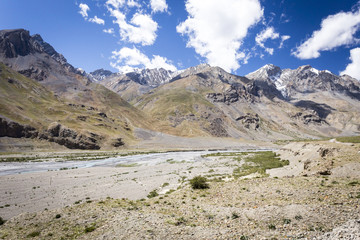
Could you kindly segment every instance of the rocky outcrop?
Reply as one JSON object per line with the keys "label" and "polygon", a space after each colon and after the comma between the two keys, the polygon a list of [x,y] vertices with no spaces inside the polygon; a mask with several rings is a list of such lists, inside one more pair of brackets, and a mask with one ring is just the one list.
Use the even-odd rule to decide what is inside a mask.
{"label": "rocky outcrop", "polygon": [[240,86],[232,85],[229,89],[222,93],[208,93],[206,96],[210,101],[215,102],[220,102],[229,105],[232,103],[242,100],[242,99],[249,102],[253,102],[255,101],[255,97],[252,93],[251,95],[249,91],[246,86]]}
{"label": "rocky outcrop", "polygon": [[46,131],[40,132],[33,127],[27,125],[23,125],[5,118],[0,118],[0,137],[25,138],[36,138],[46,140],[57,143],[71,149],[79,149],[96,150],[100,149],[99,142],[102,138],[98,135],[93,133],[86,134],[80,133],[72,129],[70,129],[56,122],[51,124]]}
{"label": "rocky outcrop", "polygon": [[[80,71],[76,69],[70,64],[69,64],[64,56],[56,51],[49,43],[45,42],[39,34],[30,35],[29,31],[22,29],[17,29],[13,30],[0,30],[0,57],[1,61],[13,67],[14,69],[28,77],[38,81],[42,81],[46,79],[50,76],[54,76],[54,70],[60,73],[60,77],[65,74],[64,70],[69,73],[82,75]],[[49,61],[51,59],[54,61]]]}
{"label": "rocky outcrop", "polygon": [[46,132],[40,136],[41,138],[46,139],[52,142],[55,142],[59,144],[71,149],[86,149],[97,150],[101,148],[98,144],[98,140],[102,138],[98,135],[90,132],[90,136],[76,132],[78,131],[67,128],[59,123],[55,122],[50,124]]}
{"label": "rocky outcrop", "polygon": [[118,138],[114,140],[112,144],[113,147],[120,147],[125,145],[125,143],[124,143],[122,138]]}
{"label": "rocky outcrop", "polygon": [[315,111],[307,111],[303,112],[299,112],[291,116],[292,119],[301,121],[302,123],[306,125],[311,124],[315,124],[319,125],[328,124],[326,120],[322,119],[320,116],[319,117]]}
{"label": "rocky outcrop", "polygon": [[26,125],[23,125],[5,118],[0,118],[0,137],[4,137],[23,138],[21,137],[30,138],[36,138],[38,135],[38,131],[34,128],[30,126]]}
{"label": "rocky outcrop", "polygon": [[20,70],[19,73],[23,74],[23,75],[32,79],[34,79],[38,81],[42,81],[48,77],[48,75],[45,71],[41,70],[38,68],[31,67],[31,68],[23,70]]}
{"label": "rocky outcrop", "polygon": [[15,30],[6,30],[0,31],[0,55],[2,55],[6,57],[7,58],[14,58],[20,56],[25,56],[31,53],[35,52],[30,42],[30,38],[29,32],[22,29],[19,29]]}
{"label": "rocky outcrop", "polygon": [[91,76],[93,80],[97,81],[101,81],[110,76],[113,74],[115,74],[108,70],[105,70],[101,68],[101,69],[96,70],[90,73],[89,76]]}
{"label": "rocky outcrop", "polygon": [[218,137],[229,137],[229,135],[224,126],[223,120],[220,118],[216,118],[211,121],[209,126],[203,128],[208,132],[213,136]]}
{"label": "rocky outcrop", "polygon": [[260,119],[258,115],[259,114],[254,114],[248,113],[245,115],[243,115],[236,118],[236,121],[240,121],[243,125],[245,128],[250,129],[257,130],[260,126]]}

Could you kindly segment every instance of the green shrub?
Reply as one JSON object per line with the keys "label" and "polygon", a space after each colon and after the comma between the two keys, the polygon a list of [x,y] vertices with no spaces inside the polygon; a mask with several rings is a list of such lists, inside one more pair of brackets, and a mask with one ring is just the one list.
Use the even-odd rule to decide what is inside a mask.
{"label": "green shrub", "polygon": [[5,219],[4,221],[0,216],[0,225],[3,225],[5,223]]}
{"label": "green shrub", "polygon": [[31,238],[36,237],[40,235],[40,231],[34,231],[30,233],[26,236],[29,238]]}
{"label": "green shrub", "polygon": [[96,226],[94,225],[90,226],[89,226],[85,228],[84,232],[86,233],[93,232],[96,228]]}
{"label": "green shrub", "polygon": [[273,224],[269,224],[268,227],[270,230],[275,230],[276,228],[277,227]]}
{"label": "green shrub", "polygon": [[194,177],[194,178],[190,180],[191,187],[194,189],[205,189],[209,188],[209,186],[207,182],[207,179],[204,177],[201,176],[198,176]]}
{"label": "green shrub", "polygon": [[236,212],[232,212],[232,217],[230,218],[235,219],[236,219],[240,217]]}
{"label": "green shrub", "polygon": [[159,195],[156,189],[154,189],[154,190],[150,192],[147,196],[148,198],[152,198],[158,196]]}

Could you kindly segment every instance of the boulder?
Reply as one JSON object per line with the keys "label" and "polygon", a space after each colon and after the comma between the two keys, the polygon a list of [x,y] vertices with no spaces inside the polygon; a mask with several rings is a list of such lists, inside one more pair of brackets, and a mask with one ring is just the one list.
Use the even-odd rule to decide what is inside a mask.
{"label": "boulder", "polygon": [[119,147],[125,145],[125,143],[124,143],[122,138],[117,138],[117,140],[116,138],[112,144],[112,146],[117,147]]}

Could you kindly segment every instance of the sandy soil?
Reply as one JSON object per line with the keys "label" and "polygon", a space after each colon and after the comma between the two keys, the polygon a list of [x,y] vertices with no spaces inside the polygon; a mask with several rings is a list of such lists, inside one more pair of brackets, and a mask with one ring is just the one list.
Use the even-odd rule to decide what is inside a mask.
{"label": "sandy soil", "polygon": [[[0,216],[5,219],[12,218],[0,227],[0,237],[7,239],[22,239],[34,234],[46,239],[211,239],[312,239],[316,237],[320,239],[335,239],[338,235],[350,240],[359,227],[357,219],[360,219],[360,144],[343,144],[335,142],[299,142],[288,144],[277,151],[281,158],[289,160],[290,165],[283,168],[267,170],[269,177],[232,179],[233,168],[239,167],[239,161],[218,157],[188,159],[184,161],[179,158],[162,159],[154,164],[143,162],[139,165],[128,167],[107,166],[57,171],[0,176]],[[209,190],[193,190],[189,187],[187,179],[200,174],[212,179]],[[147,194],[155,188],[162,195],[146,200]],[[171,189],[176,190],[172,194],[166,192]]]}
{"label": "sandy soil", "polygon": [[[128,156],[127,161],[111,162],[105,163],[100,167],[94,166],[85,168],[20,174],[15,174],[0,176],[0,192],[2,196],[0,200],[0,216],[7,219],[24,212],[35,212],[47,209],[52,209],[71,205],[78,201],[86,201],[86,199],[102,199],[107,197],[137,199],[145,198],[150,191],[157,189],[160,193],[165,192],[170,189],[176,189],[184,178],[191,178],[197,175],[204,175],[209,174],[209,171],[214,172],[219,175],[227,174],[231,175],[234,167],[240,163],[226,159],[216,159],[202,158],[200,154],[212,153],[214,152],[175,152],[177,153],[154,154],[139,156]],[[33,163],[41,168],[45,163]],[[114,166],[117,164],[124,164],[120,167]],[[165,182],[167,186],[161,187]]]}

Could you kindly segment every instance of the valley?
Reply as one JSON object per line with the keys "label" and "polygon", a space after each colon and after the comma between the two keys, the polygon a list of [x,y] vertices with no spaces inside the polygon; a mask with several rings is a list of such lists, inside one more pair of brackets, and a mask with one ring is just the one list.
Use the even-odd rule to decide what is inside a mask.
{"label": "valley", "polygon": [[[174,72],[163,68],[139,69],[124,73],[100,69],[88,73],[72,65],[38,34],[32,35],[25,29],[0,30],[0,239],[273,239],[360,239],[360,140],[360,81],[347,75],[339,76],[327,70],[318,70],[308,65],[285,70],[270,63],[245,76],[237,76],[219,67],[203,64]],[[203,177],[199,190],[192,184]]]}

